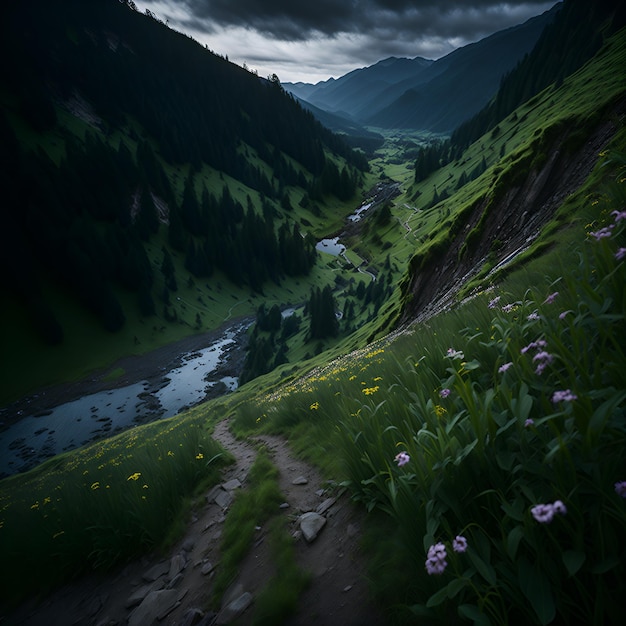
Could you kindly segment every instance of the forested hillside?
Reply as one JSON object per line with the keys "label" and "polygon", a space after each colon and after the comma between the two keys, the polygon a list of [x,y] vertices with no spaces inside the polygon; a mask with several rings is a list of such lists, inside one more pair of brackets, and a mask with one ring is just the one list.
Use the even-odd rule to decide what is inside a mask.
{"label": "forested hillside", "polygon": [[[236,66],[129,4],[116,1],[37,0],[11,5],[2,21],[1,54],[15,61],[4,66],[0,90],[0,147],[3,166],[0,176],[4,193],[1,256],[3,276],[11,297],[19,297],[43,339],[52,344],[63,340],[64,331],[41,286],[49,281],[72,294],[112,332],[124,326],[125,310],[119,294],[134,294],[141,315],[176,316],[168,306],[171,292],[189,278],[206,278],[218,271],[234,284],[260,291],[266,281],[307,274],[315,261],[314,245],[288,216],[291,209],[290,189],[318,202],[331,193],[344,200],[351,197],[367,163],[286,94],[276,76],[265,79]],[[171,253],[183,255],[186,272],[176,276]],[[245,194],[233,195],[228,180],[238,181]],[[157,255],[148,253],[147,243],[162,251]]]}

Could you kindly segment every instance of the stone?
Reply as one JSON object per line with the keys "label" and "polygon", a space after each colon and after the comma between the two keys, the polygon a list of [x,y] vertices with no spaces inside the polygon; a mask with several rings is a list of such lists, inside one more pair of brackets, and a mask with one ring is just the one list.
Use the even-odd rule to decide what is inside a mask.
{"label": "stone", "polygon": [[184,574],[182,572],[178,574],[172,579],[170,579],[169,583],[168,583],[166,588],[168,589],[172,589],[177,587],[183,579],[184,578]]}
{"label": "stone", "polygon": [[323,515],[331,506],[335,504],[336,500],[336,498],[332,497],[323,501],[316,509],[316,513],[320,514],[318,515]]}
{"label": "stone", "polygon": [[182,545],[182,550],[183,550],[188,553],[192,551],[194,547],[195,543],[192,537],[185,540],[185,541]]}
{"label": "stone", "polygon": [[150,592],[154,591],[158,591],[164,587],[164,582],[161,578],[151,584],[145,585],[136,590],[127,600],[125,606],[129,609],[134,607],[140,604]]}
{"label": "stone", "polygon": [[177,577],[180,572],[186,567],[186,561],[185,556],[179,553],[173,556],[170,562],[170,565],[167,577],[170,581]]}
{"label": "stone", "polygon": [[160,619],[168,614],[175,606],[178,600],[179,591],[172,589],[170,590],[163,590],[153,591],[148,594],[141,603],[130,615],[128,619],[128,626],[143,626],[147,624],[152,624],[155,620]]}
{"label": "stone", "polygon": [[309,543],[313,542],[317,537],[319,533],[326,523],[326,518],[314,512],[309,512],[303,514],[300,518],[300,528],[306,541]]}
{"label": "stone", "polygon": [[201,574],[205,576],[209,574],[213,571],[214,567],[212,563],[210,562],[206,562],[208,563],[203,564],[201,570]]}
{"label": "stone", "polygon": [[220,612],[217,617],[216,624],[224,625],[232,623],[236,619],[251,605],[253,598],[252,594],[248,592],[245,592],[226,605]]}
{"label": "stone", "polygon": [[284,502],[280,504],[279,508],[282,509],[286,509],[290,506],[288,502]]}
{"label": "stone", "polygon": [[198,608],[190,608],[184,614],[180,623],[180,626],[194,626],[200,623],[205,616],[202,610]]}
{"label": "stone", "polygon": [[236,489],[241,488],[242,484],[239,480],[235,478],[236,479],[232,479],[221,485],[224,490],[228,491],[232,491]]}
{"label": "stone", "polygon": [[304,485],[308,484],[308,480],[305,476],[300,476],[296,478],[292,481],[293,486],[294,485]]}
{"label": "stone", "polygon": [[223,490],[220,490],[214,499],[214,502],[223,509],[225,509],[229,507],[233,500],[233,497],[231,492]]}
{"label": "stone", "polygon": [[147,582],[152,582],[163,576],[167,574],[169,570],[169,563],[166,561],[162,561],[164,562],[159,563],[143,574],[142,578]]}

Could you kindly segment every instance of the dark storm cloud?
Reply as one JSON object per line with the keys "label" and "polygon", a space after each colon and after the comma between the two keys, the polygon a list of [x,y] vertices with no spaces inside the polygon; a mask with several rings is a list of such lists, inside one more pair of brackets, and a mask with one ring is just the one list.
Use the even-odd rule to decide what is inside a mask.
{"label": "dark storm cloud", "polygon": [[285,41],[305,40],[315,35],[333,36],[340,33],[378,33],[403,39],[414,38],[418,35],[436,34],[440,37],[456,37],[465,40],[472,40],[510,25],[512,17],[519,16],[522,21],[547,9],[553,4],[544,0],[501,2],[494,0],[480,0],[468,2],[463,0],[309,0],[302,2],[291,0],[178,0],[178,4],[186,6],[190,17],[187,26],[199,29],[210,27],[242,27],[262,32],[265,36]]}

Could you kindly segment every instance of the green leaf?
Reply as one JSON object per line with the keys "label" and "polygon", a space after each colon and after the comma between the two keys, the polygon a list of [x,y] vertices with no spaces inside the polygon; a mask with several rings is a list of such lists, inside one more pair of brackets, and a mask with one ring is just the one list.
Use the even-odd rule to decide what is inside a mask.
{"label": "green leaf", "polygon": [[515,454],[507,450],[503,450],[496,453],[496,459],[499,467],[505,471],[510,471],[512,466],[515,459]]}
{"label": "green leaf", "polygon": [[426,605],[420,604],[416,604],[409,607],[409,609],[415,616],[422,617],[428,617],[433,618],[434,614]]}
{"label": "green leaf", "polygon": [[512,529],[507,538],[507,552],[509,557],[514,561],[516,556],[519,544],[524,534],[524,530],[522,526],[517,526]]}
{"label": "green leaf", "polygon": [[515,521],[523,521],[524,517],[524,502],[519,498],[518,498],[512,502],[514,503],[503,502],[501,507],[505,514]]}
{"label": "green leaf", "polygon": [[592,574],[603,574],[607,572],[615,567],[621,563],[621,562],[618,556],[613,555],[606,558],[592,568]]}
{"label": "green leaf", "polygon": [[448,591],[447,586],[445,586],[432,595],[431,595],[426,604],[426,607],[430,608],[438,606],[448,598]]}
{"label": "green leaf", "polygon": [[554,618],[556,614],[556,608],[551,591],[550,584],[543,572],[532,566],[528,560],[522,557],[518,563],[518,577],[520,588],[530,603],[538,618],[540,624],[545,625],[549,624]]}
{"label": "green leaf", "polygon": [[494,568],[480,557],[476,550],[470,549],[468,551],[468,555],[472,563],[480,575],[491,585],[496,585],[497,577]]}
{"label": "green leaf", "polygon": [[585,553],[580,551],[568,550],[563,553],[562,558],[565,566],[570,576],[572,576],[577,573],[582,566],[584,562],[586,557]]}
{"label": "green leaf", "polygon": [[466,578],[458,578],[451,581],[447,586],[447,594],[449,599],[452,599],[467,585],[468,581]]}
{"label": "green leaf", "polygon": [[485,614],[481,612],[478,606],[469,604],[463,604],[458,607],[458,613],[460,617],[465,618],[472,620],[475,625],[479,626],[491,626],[491,622],[489,618]]}

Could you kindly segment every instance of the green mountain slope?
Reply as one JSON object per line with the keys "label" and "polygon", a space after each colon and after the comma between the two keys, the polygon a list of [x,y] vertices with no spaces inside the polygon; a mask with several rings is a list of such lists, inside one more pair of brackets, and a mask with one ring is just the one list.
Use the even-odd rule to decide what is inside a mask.
{"label": "green mountain slope", "polygon": [[[276,79],[262,79],[226,61],[185,36],[115,0],[87,3],[71,0],[12,5],[2,22],[1,53],[15,60],[4,67],[0,91],[0,149],[4,166],[0,175],[5,195],[0,260],[9,303],[3,312],[6,327],[13,327],[7,350],[23,360],[44,354],[63,369],[64,352],[76,364],[81,343],[93,355],[106,353],[110,343],[148,347],[178,336],[213,327],[229,315],[231,294],[238,302],[279,288],[280,283],[312,274],[316,262],[315,241],[306,232],[337,228],[367,167],[366,159],[325,128],[284,91]],[[252,313],[258,304],[250,301],[236,313]],[[308,291],[302,286],[294,297],[303,301]],[[118,334],[111,342],[98,327]],[[46,349],[45,344],[60,346],[55,354]]]}

